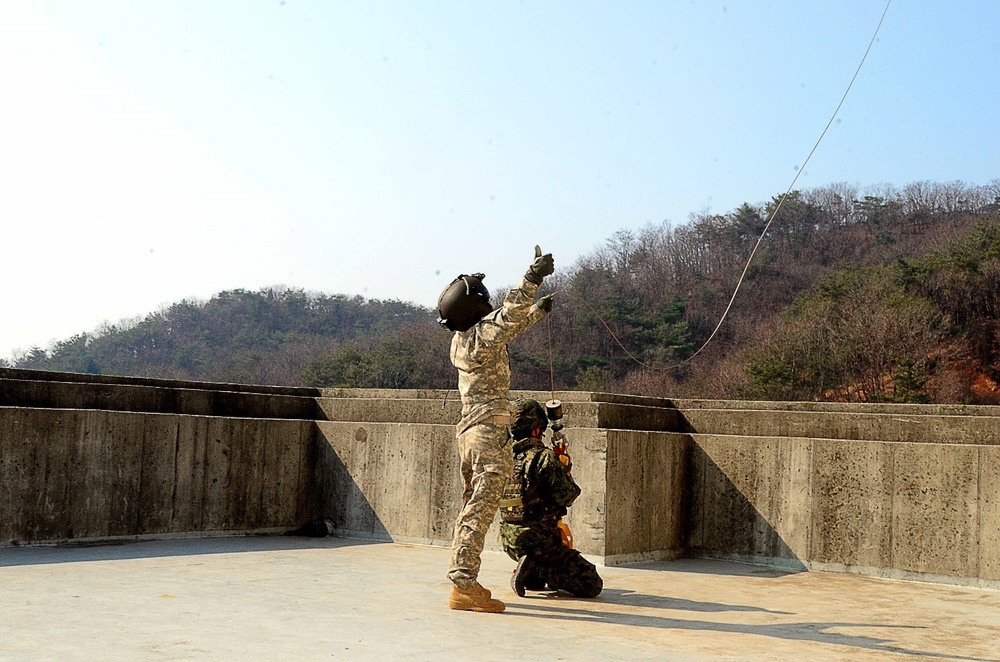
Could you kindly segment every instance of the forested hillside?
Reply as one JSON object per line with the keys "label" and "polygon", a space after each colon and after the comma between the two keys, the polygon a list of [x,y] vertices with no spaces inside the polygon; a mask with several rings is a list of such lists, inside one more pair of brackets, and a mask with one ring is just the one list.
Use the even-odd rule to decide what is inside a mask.
{"label": "forested hillside", "polygon": [[[779,200],[742,206],[726,214],[695,214],[684,226],[650,225],[637,232],[617,231],[597,250],[570,267],[559,261],[558,246],[551,246],[561,271],[547,281],[543,291],[556,291],[556,307],[549,321],[529,331],[511,346],[515,388],[601,390],[681,397],[1000,403],[1000,179],[983,186],[918,182],[899,189],[886,185],[864,189],[844,184],[793,193],[784,201],[747,274],[726,321],[704,351],[685,362],[709,338],[728,303],[758,236]],[[207,302],[184,301],[141,319],[78,335],[44,350],[37,348],[15,360],[14,367],[250,383],[453,388],[456,378],[447,358],[449,335],[435,324],[436,312],[417,305],[279,289],[222,292]]]}
{"label": "forested hillside", "polygon": [[[419,356],[424,346],[441,342],[441,334],[429,309],[397,301],[376,301],[340,295],[313,294],[294,289],[272,288],[255,292],[240,290],[221,292],[208,301],[181,301],[142,319],[126,320],[93,333],[82,333],[53,345],[49,350],[34,349],[14,362],[14,367],[76,372],[261,384],[298,385],[314,360],[330,353],[373,352],[390,343],[403,355]],[[410,377],[388,383],[400,387],[411,386]],[[355,370],[348,377],[360,378]]]}

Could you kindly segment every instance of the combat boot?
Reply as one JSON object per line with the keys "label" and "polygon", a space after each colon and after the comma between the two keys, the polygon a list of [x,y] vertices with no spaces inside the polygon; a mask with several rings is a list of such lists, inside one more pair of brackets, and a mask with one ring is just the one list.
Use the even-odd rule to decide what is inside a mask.
{"label": "combat boot", "polygon": [[477,583],[472,589],[462,589],[453,585],[449,600],[449,607],[454,610],[461,610],[492,613],[497,613],[505,611],[505,604],[501,601],[492,598],[489,591]]}
{"label": "combat boot", "polygon": [[525,593],[526,585],[534,579],[532,576],[535,566],[534,562],[527,556],[521,556],[511,578],[511,587],[519,597],[524,597]]}

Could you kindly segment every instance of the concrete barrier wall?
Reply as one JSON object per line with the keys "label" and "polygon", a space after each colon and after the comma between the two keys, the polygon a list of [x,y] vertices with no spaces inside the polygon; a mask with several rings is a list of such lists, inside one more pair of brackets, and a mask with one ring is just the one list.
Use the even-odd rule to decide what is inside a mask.
{"label": "concrete barrier wall", "polygon": [[312,389],[312,393],[258,392],[241,390],[238,385],[219,385],[215,388],[204,388],[181,382],[169,382],[157,384],[62,382],[50,379],[15,379],[4,376],[5,372],[0,369],[0,405],[55,409],[87,409],[255,418],[294,418],[311,420],[322,416],[316,405],[318,390]]}
{"label": "concrete barrier wall", "polygon": [[[324,495],[323,508],[333,519],[339,534],[449,546],[462,495],[454,423],[460,416],[458,403],[445,392],[405,392],[327,389],[319,405],[327,421],[318,421],[319,461],[317,477]],[[651,428],[679,425],[678,411],[656,406],[654,399],[613,396],[604,401],[591,393],[556,393],[563,403],[575,479],[584,489],[565,519],[573,531],[577,548],[597,562],[618,563],[643,559],[676,557],[682,552],[684,533],[683,499],[688,436],[647,431]],[[487,547],[500,549],[498,522],[487,533]],[[513,395],[545,400],[552,394],[521,392]],[[659,507],[660,495],[669,499],[669,508]],[[637,429],[608,429],[627,424]]]}
{"label": "concrete barrier wall", "polygon": [[[459,417],[458,402],[446,400],[444,392],[405,393],[427,397],[398,399],[399,392],[327,390],[319,405],[328,421],[318,421],[319,463],[317,469],[324,510],[334,521],[338,534],[450,546],[453,524],[461,506],[462,491],[454,424]],[[597,562],[609,564],[679,556],[683,550],[686,521],[684,501],[689,437],[646,430],[651,427],[680,424],[677,411],[653,407],[649,398],[637,404],[620,397],[611,402],[595,401],[590,393],[558,393],[563,402],[574,478],[584,489],[565,519],[574,534],[576,548]],[[500,549],[499,524],[495,521],[487,535],[487,548]],[[516,393],[545,401],[549,393]],[[629,424],[639,429],[609,429],[609,425]]]}
{"label": "concrete barrier wall", "polygon": [[441,545],[451,541],[451,526],[461,502],[461,488],[457,480],[458,473],[451,426],[370,422],[318,422],[316,475],[323,514],[333,519],[338,535]]}
{"label": "concrete barrier wall", "polygon": [[810,509],[810,487],[809,476],[811,440],[773,438],[767,439],[750,439],[721,436],[694,435],[692,439],[690,535],[687,542],[690,553],[699,556],[711,556],[768,562],[792,568],[803,568],[802,559],[809,559]]}
{"label": "concrete barrier wall", "polygon": [[0,380],[6,380],[56,382],[63,384],[111,385],[128,387],[135,386],[146,386],[170,389],[237,392],[242,393],[256,393],[274,395],[289,395],[315,397],[320,394],[320,389],[309,387],[301,387],[227,383],[221,382],[205,382],[144,377],[57,372],[44,370],[31,370],[8,368],[0,368]]}
{"label": "concrete barrier wall", "polygon": [[290,528],[313,516],[314,502],[312,475],[313,423],[309,421],[245,419],[113,411],[0,407],[0,544],[115,538],[205,531],[212,532],[270,531]]}
{"label": "concrete barrier wall", "polygon": [[[317,477],[323,513],[333,519],[339,535],[448,546],[451,542],[454,522],[461,508],[463,488],[460,475],[454,425],[407,424],[374,422],[363,423],[320,421],[318,425]],[[590,429],[574,437],[574,477],[587,487],[566,518],[582,552],[603,559],[605,531],[604,456],[605,432]],[[487,548],[501,549],[498,519],[487,533]]]}
{"label": "concrete barrier wall", "polygon": [[1000,427],[997,416],[972,415],[910,414],[906,413],[830,411],[812,412],[804,411],[738,410],[721,408],[713,409],[683,410],[686,431],[738,436],[772,436],[873,441],[925,443],[938,441],[951,444],[1000,444]]}
{"label": "concrete barrier wall", "polygon": [[880,442],[828,439],[693,435],[692,526],[687,552],[692,555],[733,559],[786,567],[845,571],[879,576],[918,579],[1000,588],[1000,510],[997,497],[1000,480],[1000,447],[987,445]]}
{"label": "concrete barrier wall", "polygon": [[[581,498],[580,511],[603,506],[607,514],[604,562],[609,565],[645,560],[665,560],[684,555],[689,524],[690,437],[681,433],[619,430],[606,430],[605,503],[591,505]],[[591,485],[598,477],[581,474],[577,477],[582,485]],[[599,448],[584,447],[585,453],[602,452]]]}
{"label": "concrete barrier wall", "polygon": [[[584,492],[567,516],[579,549],[595,561],[612,564],[685,555],[728,558],[793,568],[813,568],[1000,587],[1000,408],[940,406],[676,401],[608,394],[555,393],[563,401],[575,475]],[[462,496],[453,426],[459,415],[455,391],[302,390],[102,377],[91,385],[84,376],[0,370],[0,544],[220,532],[276,532],[328,515],[340,534],[448,546]],[[500,548],[496,523],[486,544]],[[545,401],[552,393],[517,393]]]}

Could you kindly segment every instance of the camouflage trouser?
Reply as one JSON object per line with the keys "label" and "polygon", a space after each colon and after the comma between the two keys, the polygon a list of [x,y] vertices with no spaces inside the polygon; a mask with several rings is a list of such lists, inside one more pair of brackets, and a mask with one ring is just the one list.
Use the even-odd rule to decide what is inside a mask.
{"label": "camouflage trouser", "polygon": [[532,527],[531,535],[532,545],[522,547],[511,547],[505,543],[505,550],[511,558],[518,560],[522,554],[527,556],[535,563],[531,575],[525,578],[525,587],[531,590],[542,590],[547,584],[548,590],[563,590],[581,598],[593,598],[600,594],[603,589],[603,581],[597,572],[595,565],[586,560],[579,552],[564,545],[556,527]]}
{"label": "camouflage trouser", "polygon": [[508,427],[482,423],[474,425],[459,435],[458,440],[462,476],[464,483],[464,506],[455,523],[453,540],[451,566],[447,575],[458,588],[472,588],[477,582],[486,533],[496,514],[503,489],[513,467],[513,458]]}

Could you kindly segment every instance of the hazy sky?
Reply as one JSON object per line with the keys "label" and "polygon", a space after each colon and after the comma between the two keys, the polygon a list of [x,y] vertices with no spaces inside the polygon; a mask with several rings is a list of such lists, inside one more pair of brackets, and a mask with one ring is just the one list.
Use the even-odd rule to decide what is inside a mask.
{"label": "hazy sky", "polygon": [[[485,271],[489,287],[513,284],[531,260],[536,242],[555,255],[557,268],[570,266],[617,231],[665,221],[684,224],[692,212],[726,212],[782,194],[821,132],[852,76],[885,6],[884,0],[587,2],[152,1],[2,1],[0,5],[0,230],[3,242],[0,358],[189,298],[206,299],[221,290],[275,285],[435,305],[439,292],[459,272]],[[1000,0],[894,0],[867,62],[835,123],[796,185],[802,190],[842,182],[860,185],[963,181],[980,186],[1000,176],[1000,55],[994,34],[1000,22]]]}

